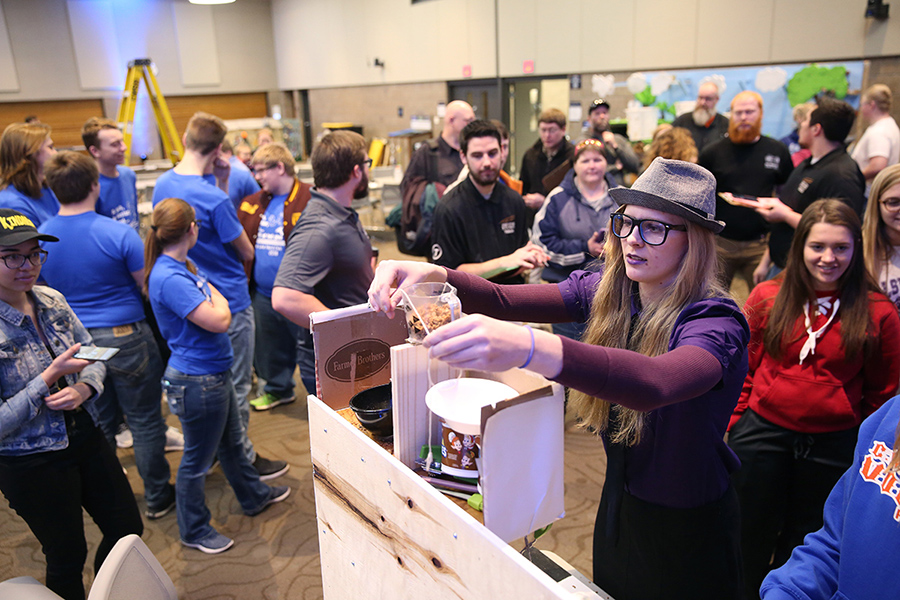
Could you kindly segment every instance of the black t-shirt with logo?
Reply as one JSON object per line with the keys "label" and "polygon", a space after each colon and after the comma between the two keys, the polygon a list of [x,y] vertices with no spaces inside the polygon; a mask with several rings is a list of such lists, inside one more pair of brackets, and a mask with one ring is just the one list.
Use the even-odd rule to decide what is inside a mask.
{"label": "black t-shirt with logo", "polygon": [[[766,136],[762,136],[756,142],[749,144],[737,144],[726,138],[708,145],[701,153],[698,162],[715,176],[717,183],[717,192],[729,192],[735,195],[772,197],[775,191],[775,187],[784,183],[790,176],[793,166],[788,148],[782,143]],[[758,240],[769,232],[769,224],[752,208],[734,206],[717,197],[716,202],[716,217],[727,224],[720,234],[723,238],[738,241]]]}
{"label": "black t-shirt with logo", "polygon": [[[812,158],[808,158],[797,166],[782,189],[781,200],[795,211],[801,213],[816,200],[826,198],[837,198],[847,203],[862,217],[865,207],[865,180],[857,164],[847,153],[843,147],[839,147],[812,164]],[[769,243],[770,257],[775,264],[784,269],[795,229],[785,223],[775,223],[772,227]]]}
{"label": "black t-shirt with logo", "polygon": [[[456,269],[460,264],[479,263],[510,254],[527,243],[526,208],[523,198],[507,186],[500,183],[495,184],[490,198],[485,199],[475,187],[470,178],[466,179],[445,194],[435,209],[432,233],[432,260],[435,264]],[[520,283],[524,281],[522,277],[505,277],[501,274],[494,279],[501,283]]]}

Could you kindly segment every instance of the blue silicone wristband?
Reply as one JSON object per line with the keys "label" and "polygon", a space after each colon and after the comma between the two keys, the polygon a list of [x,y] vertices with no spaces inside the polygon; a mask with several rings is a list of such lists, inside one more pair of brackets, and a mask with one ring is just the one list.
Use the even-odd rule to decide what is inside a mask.
{"label": "blue silicone wristband", "polygon": [[531,345],[529,353],[527,358],[524,364],[520,368],[524,369],[529,365],[532,360],[534,355],[535,345],[535,340],[534,333],[532,329],[529,325],[525,325],[525,328],[529,331],[531,338]]}

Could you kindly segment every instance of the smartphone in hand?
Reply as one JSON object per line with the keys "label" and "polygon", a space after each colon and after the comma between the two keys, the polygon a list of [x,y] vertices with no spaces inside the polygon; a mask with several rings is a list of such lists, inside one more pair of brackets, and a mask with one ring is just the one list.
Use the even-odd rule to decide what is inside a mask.
{"label": "smartphone in hand", "polygon": [[74,358],[93,361],[107,361],[119,352],[118,348],[91,346],[83,346],[74,356]]}

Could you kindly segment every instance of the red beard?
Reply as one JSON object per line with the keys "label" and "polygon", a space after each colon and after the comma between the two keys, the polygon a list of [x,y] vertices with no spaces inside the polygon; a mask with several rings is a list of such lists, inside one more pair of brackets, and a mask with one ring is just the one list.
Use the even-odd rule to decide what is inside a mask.
{"label": "red beard", "polygon": [[734,144],[748,144],[753,142],[760,136],[761,130],[761,120],[757,120],[750,128],[739,128],[736,122],[732,121],[729,124],[729,137]]}

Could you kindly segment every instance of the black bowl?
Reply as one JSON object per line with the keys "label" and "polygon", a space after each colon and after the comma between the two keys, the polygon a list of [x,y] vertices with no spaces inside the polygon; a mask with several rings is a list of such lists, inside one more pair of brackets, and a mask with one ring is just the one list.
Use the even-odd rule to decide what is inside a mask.
{"label": "black bowl", "polygon": [[363,426],[376,436],[383,437],[390,437],[393,433],[391,384],[389,383],[364,390],[350,399],[350,406]]}

